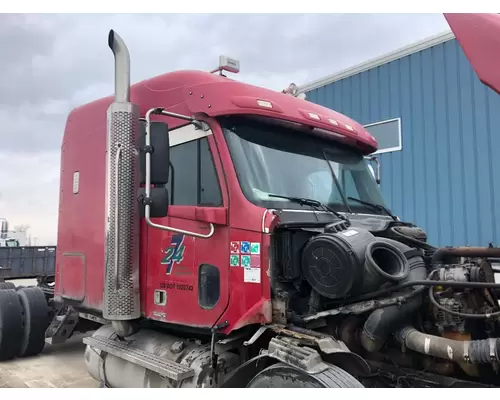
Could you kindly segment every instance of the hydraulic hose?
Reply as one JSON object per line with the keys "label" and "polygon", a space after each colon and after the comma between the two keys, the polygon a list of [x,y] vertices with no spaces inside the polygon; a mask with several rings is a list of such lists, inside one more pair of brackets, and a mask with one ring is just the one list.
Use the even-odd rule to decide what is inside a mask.
{"label": "hydraulic hose", "polygon": [[392,227],[391,230],[394,233],[398,236],[403,240],[405,240],[410,243],[419,248],[430,251],[435,251],[437,248],[427,243],[410,236],[407,235],[401,232],[398,228],[399,227]]}
{"label": "hydraulic hose", "polygon": [[[367,300],[371,300],[378,297],[392,293],[397,292],[409,287],[423,286],[428,287],[444,286],[445,287],[453,287],[465,289],[500,289],[500,283],[484,282],[466,282],[452,281],[430,280],[428,278],[425,280],[411,280],[373,292],[367,293],[363,295],[342,300],[338,300],[341,304],[350,304]],[[499,269],[498,273],[500,273]]]}
{"label": "hydraulic hose", "polygon": [[431,261],[432,265],[439,264],[445,264],[447,259],[450,257],[475,257],[496,258],[500,257],[500,248],[490,247],[452,247],[446,248],[439,248],[434,254]]}
{"label": "hydraulic hose", "polygon": [[399,330],[396,334],[396,339],[406,347],[416,352],[443,359],[458,362],[468,362],[474,364],[492,364],[500,361],[500,338],[494,338],[482,340],[462,341],[453,340],[423,333],[410,326],[408,326]]}
{"label": "hydraulic hose", "polygon": [[[405,322],[405,318],[410,317],[418,310],[422,303],[422,296],[423,290],[416,289],[421,292],[411,297],[403,305],[395,305],[378,309],[372,312],[365,322],[361,335],[361,342],[363,347],[369,352],[375,352],[381,349],[389,335]],[[427,276],[427,270],[423,258],[416,253],[411,253],[411,248],[402,243],[390,240],[390,243],[396,246],[410,257],[408,261],[410,269],[409,275],[405,278],[403,283],[414,281],[424,280]]]}

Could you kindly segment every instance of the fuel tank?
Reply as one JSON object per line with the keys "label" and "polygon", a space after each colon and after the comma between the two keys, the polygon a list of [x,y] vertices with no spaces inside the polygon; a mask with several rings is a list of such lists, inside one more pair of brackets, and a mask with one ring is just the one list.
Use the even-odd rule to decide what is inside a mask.
{"label": "fuel tank", "polygon": [[[125,359],[87,345],[84,358],[87,369],[90,375],[106,387],[117,388],[189,388],[218,387],[210,373],[212,363],[210,355],[210,344],[203,344],[196,340],[190,340],[150,329],[142,329],[128,339],[134,350],[138,350],[148,354],[148,353],[193,369],[194,373],[192,377],[178,381],[162,376],[158,373]],[[236,354],[225,351],[221,353],[218,358],[219,371],[218,382],[223,382],[225,376],[240,364],[240,357]],[[111,324],[100,327],[91,337],[100,337],[117,341],[117,335]]]}

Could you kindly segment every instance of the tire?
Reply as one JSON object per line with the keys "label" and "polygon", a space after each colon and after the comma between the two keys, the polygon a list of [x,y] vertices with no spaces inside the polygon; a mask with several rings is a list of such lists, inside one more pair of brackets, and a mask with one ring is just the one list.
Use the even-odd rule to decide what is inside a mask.
{"label": "tire", "polygon": [[16,287],[15,284],[14,284],[11,282],[0,282],[0,290],[7,290],[14,289],[15,291]]}
{"label": "tire", "polygon": [[0,361],[10,360],[18,355],[21,347],[23,331],[22,317],[23,310],[16,291],[11,289],[12,290],[0,290]]}
{"label": "tire", "polygon": [[49,316],[47,302],[44,294],[38,287],[29,287],[17,291],[18,296],[23,309],[24,316],[23,320],[24,326],[21,344],[19,354],[20,357],[27,357],[37,355],[42,351],[45,345],[45,332],[49,325]]}
{"label": "tire", "polygon": [[363,388],[363,385],[351,375],[342,369],[334,365],[328,364],[329,368],[322,372],[314,374],[309,374],[306,372],[283,363],[277,363],[259,372],[250,382],[246,388]]}

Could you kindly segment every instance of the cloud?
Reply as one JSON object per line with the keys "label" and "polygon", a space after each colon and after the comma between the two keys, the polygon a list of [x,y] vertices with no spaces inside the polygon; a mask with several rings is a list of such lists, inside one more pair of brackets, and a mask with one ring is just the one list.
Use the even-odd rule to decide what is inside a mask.
{"label": "cloud", "polygon": [[447,25],[441,14],[320,14],[219,14],[170,14],[166,15],[132,14],[105,15],[66,14],[50,15],[0,14],[0,47],[3,53],[0,62],[0,163],[0,217],[7,217],[11,224],[30,224],[32,235],[39,238],[38,243],[56,243],[59,178],[59,151],[67,115],[72,108],[99,97],[111,94],[113,87],[113,58],[107,44],[107,33],[112,27],[126,40],[132,56],[132,81],[136,82],[169,71],[181,69],[197,69],[208,70],[216,66],[219,54],[225,54],[240,60],[241,72],[236,79],[281,91],[291,82],[303,84],[447,29]]}

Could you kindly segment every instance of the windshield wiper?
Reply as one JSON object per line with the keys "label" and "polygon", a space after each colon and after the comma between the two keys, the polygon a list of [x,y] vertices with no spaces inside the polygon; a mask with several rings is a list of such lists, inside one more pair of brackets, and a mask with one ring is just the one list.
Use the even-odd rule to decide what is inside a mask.
{"label": "windshield wiper", "polygon": [[348,197],[349,200],[352,200],[364,205],[369,206],[376,209],[380,211],[383,211],[388,215],[394,220],[396,221],[399,219],[394,215],[385,207],[381,205],[374,203],[369,202],[359,199],[352,197]]}
{"label": "windshield wiper", "polygon": [[334,182],[336,186],[344,204],[347,210],[351,215],[352,213],[347,200],[336,175],[328,158],[325,151],[323,150],[322,149],[322,153],[325,160],[326,161],[331,173]]}
{"label": "windshield wiper", "polygon": [[324,204],[316,200],[312,199],[297,197],[288,196],[272,194],[268,194],[267,193],[268,197],[279,198],[287,199],[293,202],[295,202],[301,205],[311,206],[316,208],[320,208],[324,210],[332,213],[340,219],[346,221],[350,226],[350,222],[348,218]]}

